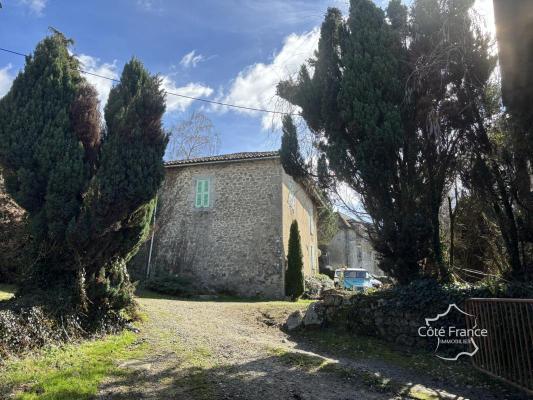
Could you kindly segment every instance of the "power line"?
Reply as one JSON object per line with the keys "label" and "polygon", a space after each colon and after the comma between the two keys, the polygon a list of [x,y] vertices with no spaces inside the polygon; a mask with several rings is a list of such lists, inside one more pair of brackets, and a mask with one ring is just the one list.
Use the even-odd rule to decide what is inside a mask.
{"label": "power line", "polygon": [[28,56],[25,54],[10,50],[2,48],[0,48],[0,50],[1,50],[5,52],[21,56],[26,57]]}
{"label": "power line", "polygon": [[[258,108],[238,105],[202,98],[195,97],[167,91],[164,91],[165,94],[173,96],[187,99],[195,101],[199,101],[212,104],[244,110],[284,115],[300,116],[300,114]],[[120,80],[113,78],[105,76],[84,70],[79,68],[78,71],[81,73],[89,75],[118,83],[120,83]],[[3,48],[0,47],[0,51],[24,57],[28,57],[28,55],[15,51]]]}

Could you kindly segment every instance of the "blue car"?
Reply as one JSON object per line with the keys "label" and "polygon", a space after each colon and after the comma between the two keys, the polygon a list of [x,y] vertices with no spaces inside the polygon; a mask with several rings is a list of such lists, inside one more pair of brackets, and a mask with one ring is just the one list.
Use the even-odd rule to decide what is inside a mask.
{"label": "blue car", "polygon": [[380,282],[373,278],[365,269],[359,268],[343,268],[341,269],[337,269],[335,272],[334,282],[336,286],[341,287],[348,290],[353,290],[362,291],[368,288],[377,286]]}

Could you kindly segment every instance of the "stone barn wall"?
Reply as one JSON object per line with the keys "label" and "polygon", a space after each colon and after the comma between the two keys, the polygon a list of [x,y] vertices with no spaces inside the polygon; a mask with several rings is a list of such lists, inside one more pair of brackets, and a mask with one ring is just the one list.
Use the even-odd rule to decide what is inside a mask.
{"label": "stone barn wall", "polygon": [[[155,235],[151,266],[153,273],[164,271],[174,274],[192,277],[200,286],[211,290],[245,296],[256,296],[280,299],[284,294],[284,264],[282,234],[281,190],[282,168],[279,159],[259,159],[247,161],[184,165],[166,168],[166,175],[158,207]],[[196,183],[198,179],[207,179],[210,183],[210,203],[208,208],[195,208]]]}

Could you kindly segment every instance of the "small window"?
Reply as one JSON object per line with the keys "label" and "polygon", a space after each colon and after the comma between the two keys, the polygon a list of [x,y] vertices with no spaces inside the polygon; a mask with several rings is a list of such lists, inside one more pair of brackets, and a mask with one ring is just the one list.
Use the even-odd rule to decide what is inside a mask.
{"label": "small window", "polygon": [[314,220],[312,211],[309,215],[309,219],[310,233],[312,235],[314,235]]}
{"label": "small window", "polygon": [[314,246],[312,245],[309,246],[309,251],[311,268],[312,272],[316,272],[316,251]]}
{"label": "small window", "polygon": [[198,179],[196,182],[196,187],[195,208],[205,208],[209,207],[209,180],[205,179]]}
{"label": "small window", "polygon": [[355,277],[359,279],[366,279],[367,277],[367,272],[365,271],[356,271]]}
{"label": "small window", "polygon": [[289,181],[288,188],[288,205],[291,212],[292,213],[296,212],[295,211],[296,205],[296,199],[294,191],[294,183],[291,181]]}

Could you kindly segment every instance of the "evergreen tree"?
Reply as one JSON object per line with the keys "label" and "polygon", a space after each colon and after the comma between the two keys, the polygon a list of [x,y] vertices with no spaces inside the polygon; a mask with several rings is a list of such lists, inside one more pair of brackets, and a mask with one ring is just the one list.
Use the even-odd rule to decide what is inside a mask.
{"label": "evergreen tree", "polygon": [[302,107],[302,114],[311,130],[325,139],[324,148],[330,167],[338,178],[360,193],[365,207],[374,220],[373,246],[381,253],[382,269],[405,284],[419,274],[418,262],[428,256],[429,231],[427,219],[422,212],[421,200],[417,198],[422,180],[416,176],[414,155],[417,149],[409,145],[415,141],[403,127],[402,111],[398,105],[402,104],[404,94],[402,82],[406,79],[402,72],[392,31],[385,21],[385,15],[370,0],[352,1],[348,22],[344,22],[339,10],[329,9],[321,28],[318,52],[313,63],[315,70],[312,79],[305,65],[302,68],[297,82],[286,81],[279,84],[278,91],[281,96]]}
{"label": "evergreen tree", "polygon": [[475,99],[480,98],[493,65],[487,54],[487,42],[472,25],[467,12],[473,2],[415,0],[410,15],[398,0],[391,1],[386,14],[370,0],[352,0],[348,19],[344,21],[339,10],[329,9],[321,28],[321,35],[315,59],[311,61],[314,71],[312,78],[306,66],[302,67],[297,81],[284,81],[277,86],[279,95],[302,108],[302,115],[313,132],[321,138],[330,168],[336,176],[360,194],[364,207],[373,220],[369,234],[375,250],[380,253],[381,268],[402,283],[406,283],[420,275],[422,262],[432,265],[443,280],[449,277],[442,259],[439,218],[439,210],[448,184],[455,173],[457,157],[463,138],[477,127]]}
{"label": "evergreen tree", "polygon": [[334,184],[334,182],[329,170],[327,163],[327,158],[325,154],[321,154],[318,158],[316,176],[317,185],[324,203],[318,207],[317,236],[319,247],[325,252],[327,251],[327,247],[338,231],[338,218],[337,214],[334,210],[330,196],[330,192]]}
{"label": "evergreen tree", "polygon": [[[426,203],[431,222],[432,238],[432,259],[439,271],[441,278],[449,278],[442,255],[439,213],[444,195],[458,168],[458,161],[463,150],[466,138],[477,134],[484,129],[478,118],[481,105],[495,61],[488,53],[489,40],[472,21],[469,10],[474,4],[474,0],[458,1],[450,0],[443,2],[432,0],[415,0],[410,15],[410,35],[407,50],[410,59],[416,61],[410,68],[413,72],[407,84],[411,91],[412,105],[415,127],[420,134],[422,172],[428,194]],[[444,31],[436,26],[445,27]]]}
{"label": "evergreen tree", "polygon": [[[506,263],[508,267],[504,274],[507,279],[520,281],[533,279],[533,225],[531,216],[527,211],[531,205],[521,189],[523,181],[523,149],[517,150],[516,133],[511,119],[504,115],[496,118],[490,113],[478,116],[480,121],[495,120],[494,124],[489,123],[488,129],[484,129],[476,135],[469,136],[468,144],[470,152],[468,157],[463,161],[461,178],[465,185],[471,192],[473,197],[487,209],[488,218],[496,222],[505,250]],[[491,105],[485,105],[485,110],[490,109]],[[493,242],[499,238],[491,238]]]}
{"label": "evergreen tree", "polygon": [[297,179],[305,177],[307,174],[305,165],[299,147],[297,131],[296,127],[290,115],[284,115],[282,122],[282,129],[283,133],[281,141],[280,158],[286,173]]}
{"label": "evergreen tree", "polygon": [[285,294],[295,301],[303,294],[304,290],[303,261],[303,256],[301,246],[301,240],[297,222],[295,219],[291,225],[288,245],[287,266],[285,277]]}
{"label": "evergreen tree", "polygon": [[[502,236],[498,230],[498,225],[494,217],[494,212],[484,199],[480,199],[477,194],[463,196],[457,200],[455,211],[454,263],[461,268],[454,272],[463,279],[471,282],[483,279],[485,274],[501,275],[505,271],[506,263],[506,254]],[[481,272],[483,274],[474,274],[472,270]]]}
{"label": "evergreen tree", "polygon": [[325,154],[321,154],[318,159],[317,166],[317,183],[318,187],[323,193],[327,193],[328,190],[330,190],[333,183],[333,180],[330,174],[327,164],[327,159]]}
{"label": "evergreen tree", "polygon": [[0,102],[0,163],[4,169],[7,191],[28,213],[33,252],[34,267],[18,294],[42,294],[41,300],[69,310],[81,310],[89,321],[96,321],[133,304],[131,284],[124,264],[134,255],[147,231],[155,195],[163,179],[163,155],[167,139],[161,125],[161,118],[165,109],[164,96],[157,77],[150,76],[139,61],[133,59],[125,67],[119,84],[112,89],[105,109],[106,131],[101,128],[96,91],[80,76],[78,61],[68,53],[69,41],[57,31],[38,44],[34,54],[26,59],[25,69],[17,76],[10,91]]}
{"label": "evergreen tree", "polygon": [[497,119],[488,113],[481,116],[488,127],[487,131],[470,140],[474,155],[465,169],[466,173],[473,166],[470,183],[473,190],[492,208],[505,244],[509,267],[507,278],[518,280],[533,280],[533,187],[530,182],[533,171],[533,115],[531,108],[533,97],[533,77],[531,73],[533,62],[533,53],[528,50],[533,36],[531,30],[525,29],[528,17],[520,17],[530,5],[524,2],[520,6],[511,2],[495,1],[494,6],[499,50],[501,79],[501,89],[494,93],[488,92],[488,99],[496,97],[497,112],[505,105],[505,111]]}

